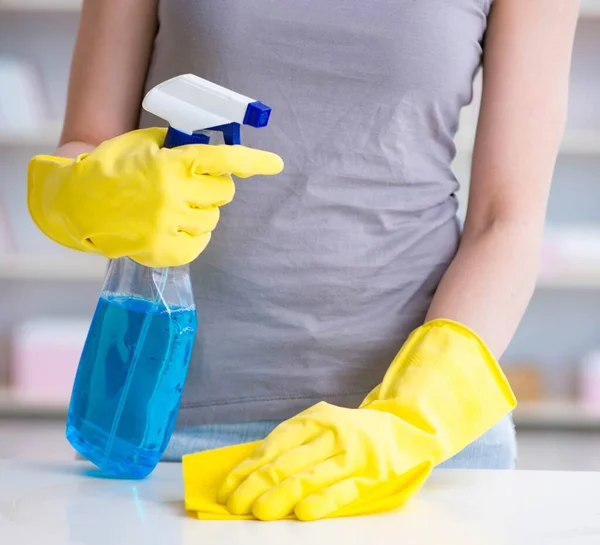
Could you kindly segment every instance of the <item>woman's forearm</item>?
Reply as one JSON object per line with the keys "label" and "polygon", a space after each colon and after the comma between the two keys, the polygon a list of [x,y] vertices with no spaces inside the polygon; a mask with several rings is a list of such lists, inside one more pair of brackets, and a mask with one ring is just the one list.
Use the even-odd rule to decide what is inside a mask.
{"label": "woman's forearm", "polygon": [[504,352],[516,329],[534,290],[551,179],[565,124],[571,53],[579,7],[577,0],[495,0],[489,16],[484,53],[483,91],[473,159],[468,208],[463,237],[458,253],[443,278],[429,311],[428,318],[444,317],[464,323],[480,335],[498,359]]}
{"label": "woman's forearm", "polygon": [[67,158],[75,158],[81,154],[90,152],[103,141],[137,128],[141,98],[157,25],[157,0],[85,0],[71,66],[66,114],[60,144],[54,155]]}
{"label": "woman's forearm", "polygon": [[522,225],[512,221],[501,221],[491,223],[482,231],[475,233],[465,233],[458,252],[441,282],[428,312],[427,319],[444,318],[455,320],[468,326],[480,335],[495,356],[499,359],[512,338],[533,293],[538,271],[541,236],[540,226]]}
{"label": "woman's forearm", "polygon": [[82,142],[97,145],[105,140],[137,128],[146,75],[150,60],[157,24],[157,0],[84,0],[79,29],[71,66],[66,114],[60,146],[74,142]]}

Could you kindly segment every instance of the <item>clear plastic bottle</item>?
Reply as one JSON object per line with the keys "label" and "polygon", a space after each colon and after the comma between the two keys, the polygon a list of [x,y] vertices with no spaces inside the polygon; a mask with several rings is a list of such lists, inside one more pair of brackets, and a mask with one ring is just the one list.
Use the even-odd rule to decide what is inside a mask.
{"label": "clear plastic bottle", "polygon": [[[181,399],[197,328],[197,318],[188,266],[172,268],[146,268],[126,257],[111,262],[100,298],[90,328],[76,375],[67,420],[67,438],[74,448],[85,458],[100,468],[107,477],[142,478],[150,474],[158,463],[172,435]],[[163,147],[170,148],[191,144],[210,144],[210,133],[221,133],[224,143],[230,145],[240,144],[240,128],[242,124],[258,128],[267,126],[271,109],[262,103],[192,75],[184,74],[163,82],[148,92],[142,105],[149,112],[168,121],[169,126]]]}
{"label": "clear plastic bottle", "polygon": [[173,432],[195,337],[197,320],[188,266],[159,269],[143,267],[126,257],[111,262],[105,282],[90,328],[76,375],[67,421],[67,438],[76,450],[109,476],[125,478],[142,478],[150,474],[159,461]]}

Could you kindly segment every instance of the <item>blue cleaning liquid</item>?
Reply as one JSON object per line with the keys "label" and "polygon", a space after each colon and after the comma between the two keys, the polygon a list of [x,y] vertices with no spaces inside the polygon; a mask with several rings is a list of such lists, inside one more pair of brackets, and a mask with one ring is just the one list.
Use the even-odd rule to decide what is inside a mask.
{"label": "blue cleaning liquid", "polygon": [[[163,454],[174,428],[195,336],[197,321],[195,308],[167,308],[161,303],[155,306],[153,302],[123,295],[103,294],[99,300],[77,371],[67,421],[67,439],[80,454],[110,476],[135,479],[143,478],[151,473]],[[143,335],[144,322],[148,317],[147,334]],[[146,339],[138,348],[140,336]]]}

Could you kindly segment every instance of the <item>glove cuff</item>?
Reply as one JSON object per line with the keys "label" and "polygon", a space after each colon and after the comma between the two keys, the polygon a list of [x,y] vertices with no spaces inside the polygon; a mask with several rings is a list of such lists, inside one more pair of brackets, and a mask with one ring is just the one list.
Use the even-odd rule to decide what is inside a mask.
{"label": "glove cuff", "polygon": [[439,319],[427,323],[413,331],[389,368],[382,382],[365,399],[359,408],[389,412],[436,436],[440,447],[435,457],[436,465],[457,453],[484,433],[515,408],[516,399],[504,374],[490,351],[480,337],[467,327],[451,320]]}
{"label": "glove cuff", "polygon": [[84,252],[92,252],[92,248],[80,241],[69,231],[65,217],[59,207],[57,197],[62,183],[66,183],[67,169],[73,168],[74,160],[65,158],[45,155],[38,155],[31,159],[28,166],[28,209],[32,219],[40,231],[53,241],[68,248]]}

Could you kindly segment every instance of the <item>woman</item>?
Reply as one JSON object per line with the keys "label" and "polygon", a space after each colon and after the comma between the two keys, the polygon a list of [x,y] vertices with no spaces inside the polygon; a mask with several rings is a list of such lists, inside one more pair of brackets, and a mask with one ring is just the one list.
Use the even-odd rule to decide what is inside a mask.
{"label": "woman", "polygon": [[[102,236],[69,243],[40,211],[36,221],[48,235],[65,245],[114,257],[139,251],[148,264],[179,264],[202,254],[191,266],[200,325],[177,428],[164,457],[177,460],[185,453],[264,438],[281,422],[323,400],[342,408],[356,407],[380,381],[411,331],[434,319],[452,320],[476,331],[498,359],[510,341],[534,289],[547,199],[565,118],[571,50],[579,5],[573,0],[375,0],[363,3],[298,1],[85,0],[72,68],[67,113],[58,157],[74,158],[102,144],[118,150],[119,135],[161,123],[140,111],[142,93],[162,81],[182,73],[193,73],[268,104],[274,109],[268,129],[243,131],[244,145],[274,152],[285,160],[284,172],[271,179],[282,168],[276,157],[253,149],[234,150],[207,176],[234,173],[260,176],[238,183],[236,198],[226,207],[205,251],[219,208],[234,194],[225,176],[215,197],[197,196],[206,213],[196,228],[189,227],[191,244],[183,250],[178,240],[146,237],[133,248],[115,250]],[[483,96],[475,146],[467,221],[461,236],[456,218],[458,184],[451,169],[459,112],[471,100],[473,77],[483,63]],[[485,434],[444,463],[447,468],[513,468],[516,460],[515,435],[508,415]],[[115,191],[139,196],[151,190],[150,175],[137,185],[120,175]],[[152,224],[153,210],[165,203],[148,199],[139,220]],[[78,195],[82,211],[89,197]]]}

